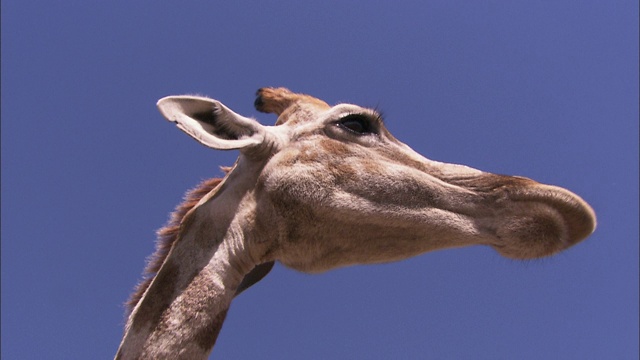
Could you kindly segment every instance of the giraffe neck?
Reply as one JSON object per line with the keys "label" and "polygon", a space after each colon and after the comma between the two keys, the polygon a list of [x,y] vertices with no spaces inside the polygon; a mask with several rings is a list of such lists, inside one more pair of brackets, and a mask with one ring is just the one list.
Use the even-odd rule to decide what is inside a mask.
{"label": "giraffe neck", "polygon": [[[200,248],[201,254],[190,251],[187,244],[192,236],[187,234],[173,250],[141,300],[132,313],[127,325],[127,330],[119,351],[117,358],[176,358],[195,359],[206,358],[214,344],[235,293],[245,274],[251,270],[250,266],[244,265],[233,255],[236,251],[228,241],[224,240],[210,250]],[[198,226],[191,229],[199,229],[206,231],[206,226]]]}
{"label": "giraffe neck", "polygon": [[246,245],[246,236],[251,233],[254,207],[253,194],[243,189],[242,182],[234,183],[228,176],[222,184],[203,199],[184,219],[181,225],[181,232],[160,270],[130,315],[123,340],[118,351],[116,359],[155,358],[168,358],[205,359],[214,345],[232,300],[244,277],[259,263],[259,259],[253,259]]}

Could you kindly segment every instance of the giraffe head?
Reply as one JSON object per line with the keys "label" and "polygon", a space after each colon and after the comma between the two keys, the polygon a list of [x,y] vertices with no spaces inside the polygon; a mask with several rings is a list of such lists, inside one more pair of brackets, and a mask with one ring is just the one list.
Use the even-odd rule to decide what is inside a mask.
{"label": "giraffe head", "polygon": [[164,116],[204,145],[217,149],[239,149],[241,163],[252,164],[233,171],[251,171],[246,176],[253,179],[253,221],[272,235],[267,239],[251,240],[261,262],[276,260],[301,271],[316,272],[348,265],[394,261],[438,249],[474,245],[489,245],[506,257],[520,259],[543,257],[559,252],[581,241],[594,231],[596,222],[593,210],[578,196],[563,188],[542,184],[526,178],[491,174],[465,166],[438,162],[423,157],[391,135],[376,111],[349,104],[332,106],[311,96],[293,93],[283,88],[263,88],[258,91],[255,107],[260,111],[278,114],[276,126],[263,126],[254,120],[235,113],[216,100],[193,96],[174,96],[161,99],[157,105]]}

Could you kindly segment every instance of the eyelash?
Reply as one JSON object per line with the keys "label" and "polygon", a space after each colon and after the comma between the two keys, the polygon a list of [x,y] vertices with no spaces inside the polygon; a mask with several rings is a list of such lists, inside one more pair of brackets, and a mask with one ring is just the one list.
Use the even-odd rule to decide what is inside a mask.
{"label": "eyelash", "polygon": [[376,132],[374,127],[370,118],[364,115],[360,114],[351,114],[345,116],[338,121],[337,125],[357,135],[362,135],[375,134]]}

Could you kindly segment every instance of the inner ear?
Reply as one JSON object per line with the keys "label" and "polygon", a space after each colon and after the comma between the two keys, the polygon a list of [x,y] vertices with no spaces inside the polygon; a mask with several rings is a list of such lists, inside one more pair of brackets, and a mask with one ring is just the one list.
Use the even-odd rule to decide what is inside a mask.
{"label": "inner ear", "polygon": [[243,149],[258,146],[263,142],[266,131],[263,126],[253,119],[244,117],[234,112],[218,101],[208,98],[193,96],[170,96],[159,100],[157,105],[161,113],[169,120],[175,123],[177,127],[204,145],[212,148],[224,150],[235,149]]}
{"label": "inner ear", "polygon": [[233,126],[233,122],[225,118],[224,112],[219,109],[214,108],[209,111],[202,112],[193,114],[192,117],[199,122],[201,122],[204,129],[210,133],[221,139],[228,140],[236,140],[253,135],[251,129],[235,126]]}

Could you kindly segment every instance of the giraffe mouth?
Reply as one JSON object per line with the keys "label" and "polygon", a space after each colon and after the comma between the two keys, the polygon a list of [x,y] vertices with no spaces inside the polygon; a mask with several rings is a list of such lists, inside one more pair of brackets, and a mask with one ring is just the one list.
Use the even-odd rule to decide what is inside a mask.
{"label": "giraffe mouth", "polygon": [[483,172],[453,164],[444,164],[428,161],[431,165],[429,173],[448,185],[433,186],[442,193],[439,197],[449,200],[438,202],[435,206],[458,215],[466,220],[461,220],[461,225],[467,220],[477,230],[481,243],[491,246],[503,256],[516,259],[530,259],[552,255],[573,246],[586,238],[595,230],[596,220],[594,211],[583,199],[568,190],[555,186],[545,185],[524,177],[499,175]]}
{"label": "giraffe mouth", "polygon": [[558,187],[540,184],[530,185],[531,186],[513,188],[508,191],[508,203],[492,221],[482,220],[490,225],[484,227],[494,235],[495,242],[490,245],[503,256],[516,259],[524,259],[537,258],[552,255],[573,246],[586,238],[595,230],[596,224],[595,214],[589,205],[576,195],[564,189]]}

